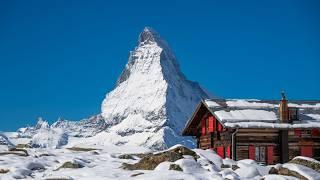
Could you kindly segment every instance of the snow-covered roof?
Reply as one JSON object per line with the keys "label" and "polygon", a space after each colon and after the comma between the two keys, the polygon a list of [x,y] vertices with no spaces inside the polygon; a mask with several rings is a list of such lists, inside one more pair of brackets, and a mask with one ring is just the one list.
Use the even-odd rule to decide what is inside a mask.
{"label": "snow-covered roof", "polygon": [[299,108],[299,120],[292,123],[280,123],[278,110],[279,106],[279,100],[267,100],[245,99],[207,99],[202,102],[216,118],[224,124],[224,126],[232,128],[285,128],[283,129],[292,128],[320,128],[320,101],[305,101],[301,100],[289,101],[289,108],[294,107]]}
{"label": "snow-covered roof", "polygon": [[184,135],[195,135],[194,128],[199,125],[201,119],[208,111],[217,118],[216,119],[222,123],[224,127],[231,128],[270,128],[285,129],[300,128],[305,129],[316,128],[320,128],[320,100],[292,100],[288,101],[289,108],[299,108],[298,120],[296,120],[291,123],[281,123],[279,119],[279,100],[268,100],[246,99],[207,99],[200,102],[192,116],[187,123],[182,133]]}

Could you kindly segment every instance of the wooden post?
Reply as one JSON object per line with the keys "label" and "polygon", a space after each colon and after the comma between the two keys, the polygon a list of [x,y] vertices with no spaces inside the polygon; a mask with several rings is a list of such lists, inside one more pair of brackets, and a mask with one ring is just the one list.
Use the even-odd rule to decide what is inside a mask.
{"label": "wooden post", "polygon": [[288,153],[289,155],[288,140],[288,130],[280,130],[280,159],[281,163],[286,163],[289,161],[289,157]]}

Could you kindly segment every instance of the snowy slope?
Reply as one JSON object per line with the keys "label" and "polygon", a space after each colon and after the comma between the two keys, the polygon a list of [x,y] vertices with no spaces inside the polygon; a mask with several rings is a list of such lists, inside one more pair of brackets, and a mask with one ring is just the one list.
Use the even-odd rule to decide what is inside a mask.
{"label": "snowy slope", "polygon": [[117,82],[115,89],[107,94],[102,104],[102,116],[106,119],[106,123],[110,126],[107,131],[111,136],[109,141],[116,144],[127,144],[127,143],[139,145],[155,149],[163,149],[179,143],[183,144],[187,146],[192,146],[193,142],[188,138],[180,136],[181,131],[200,99],[210,97],[197,83],[187,80],[180,70],[179,65],[172,51],[164,40],[160,38],[159,34],[150,28],[145,28],[139,37],[138,45],[130,55],[129,60]]}

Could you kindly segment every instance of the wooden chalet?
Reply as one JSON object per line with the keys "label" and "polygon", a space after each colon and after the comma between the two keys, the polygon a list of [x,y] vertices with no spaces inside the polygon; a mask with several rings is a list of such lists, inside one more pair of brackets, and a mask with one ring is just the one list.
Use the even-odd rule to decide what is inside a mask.
{"label": "wooden chalet", "polygon": [[197,147],[203,149],[213,149],[223,158],[231,158],[235,160],[248,159],[253,159],[260,163],[267,164],[285,163],[296,156],[306,156],[320,160],[320,101],[292,101],[288,102],[284,94],[282,94],[282,101],[268,100],[246,100],[236,99],[230,100],[220,99],[202,100],[197,107],[192,117],[187,123],[183,132],[183,136],[194,136],[197,140]]}

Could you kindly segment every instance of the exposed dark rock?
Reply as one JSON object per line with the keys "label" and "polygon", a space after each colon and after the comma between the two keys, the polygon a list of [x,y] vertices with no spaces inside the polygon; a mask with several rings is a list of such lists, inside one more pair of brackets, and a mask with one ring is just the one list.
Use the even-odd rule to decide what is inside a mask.
{"label": "exposed dark rock", "polygon": [[269,174],[278,174],[278,169],[277,169],[273,167],[271,167],[269,171]]}
{"label": "exposed dark rock", "polygon": [[74,169],[83,168],[84,166],[79,163],[75,162],[72,162],[68,161],[70,162],[66,162],[56,170],[59,170],[63,168],[69,168]]}
{"label": "exposed dark rock", "polygon": [[24,156],[25,157],[29,155],[27,154],[29,153],[25,152],[22,153],[15,150],[15,151],[1,152],[0,151],[0,156],[7,155],[11,155],[9,154],[20,156]]}
{"label": "exposed dark rock", "polygon": [[9,172],[11,170],[7,169],[0,169],[0,174],[5,174]]}
{"label": "exposed dark rock", "polygon": [[141,159],[138,163],[132,164],[123,163],[122,169],[135,170],[139,170],[137,169],[144,170],[152,170],[156,168],[159,164],[165,161],[172,162],[174,162],[178,160],[183,158],[183,155],[188,155],[192,156],[196,159],[198,158],[197,154],[193,151],[183,146],[180,146],[173,149],[155,154],[148,154]]}
{"label": "exposed dark rock", "polygon": [[21,149],[26,148],[32,148],[32,146],[28,144],[17,144],[16,147],[17,148]]}
{"label": "exposed dark rock", "polygon": [[44,153],[42,154],[33,156],[36,158],[43,157],[56,156],[53,154]]}
{"label": "exposed dark rock", "polygon": [[183,170],[179,165],[175,164],[171,164],[169,168],[169,170],[183,171]]}
{"label": "exposed dark rock", "polygon": [[22,152],[26,155],[24,156],[29,156],[28,151],[24,149],[16,148],[12,148],[8,150],[11,152]]}
{"label": "exposed dark rock", "polygon": [[[308,179],[299,173],[283,167],[281,167],[278,169],[277,169],[274,167],[273,167],[269,170],[269,174],[275,174],[288,176],[292,176],[302,180],[306,180]],[[289,162],[289,163],[301,165],[309,168],[314,170],[318,172],[320,172],[320,164],[316,162],[307,160],[306,159],[296,158],[290,161]]]}
{"label": "exposed dark rock", "polygon": [[123,154],[117,157],[120,159],[130,159],[135,160],[135,159],[132,155],[128,154]]}
{"label": "exposed dark rock", "polygon": [[[120,159],[129,159],[136,160],[138,158],[143,158],[147,156],[149,156],[153,154],[151,153],[144,153],[146,154],[142,153],[135,153],[131,154],[123,154],[117,157]],[[134,157],[138,157],[136,158]]]}
{"label": "exposed dark rock", "polygon": [[76,147],[73,147],[69,148],[65,148],[72,151],[80,151],[85,152],[97,150],[99,149],[90,148],[86,148]]}
{"label": "exposed dark rock", "polygon": [[297,178],[301,180],[308,180],[307,178],[298,173],[294,171],[292,171],[286,168],[280,167],[278,171],[278,173],[279,175],[292,176]]}
{"label": "exposed dark rock", "polygon": [[224,164],[222,164],[221,167],[223,169],[231,168],[233,171],[237,169],[238,169],[240,168],[236,165]]}
{"label": "exposed dark rock", "polygon": [[227,164],[221,164],[221,167],[222,169],[227,168],[231,168],[231,166]]}
{"label": "exposed dark rock", "polygon": [[131,177],[134,177],[139,176],[145,173],[138,173],[136,174],[132,174]]}
{"label": "exposed dark rock", "polygon": [[91,154],[94,155],[98,155],[100,154],[96,151],[92,151]]}
{"label": "exposed dark rock", "polygon": [[40,154],[39,157],[45,157],[52,156],[56,156],[54,154],[50,154],[44,153],[45,154]]}
{"label": "exposed dark rock", "polygon": [[231,167],[234,172],[236,169],[240,169],[239,168],[237,165],[232,165]]}

